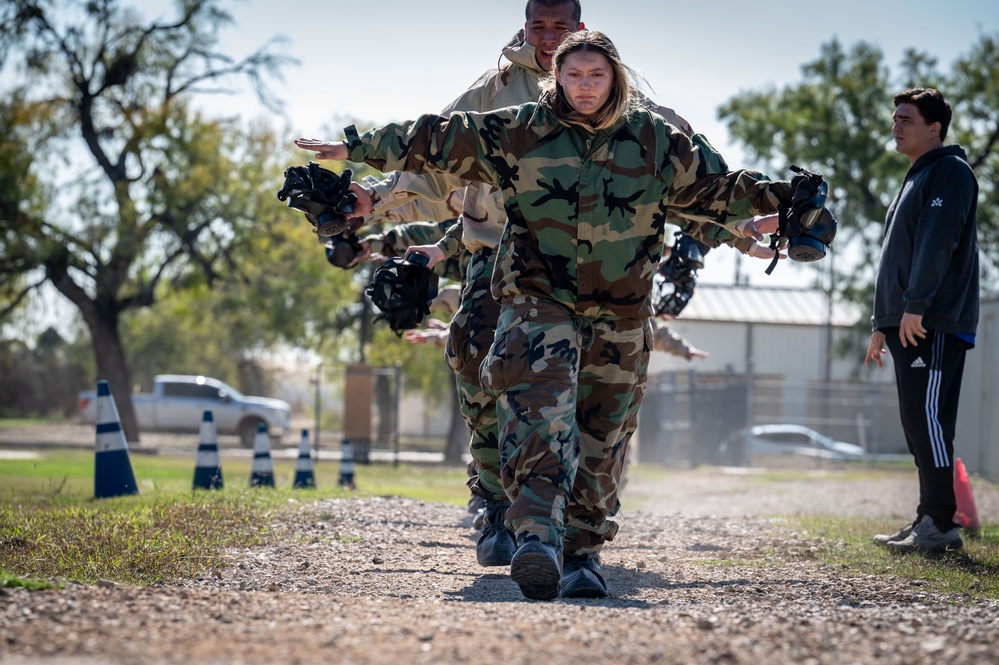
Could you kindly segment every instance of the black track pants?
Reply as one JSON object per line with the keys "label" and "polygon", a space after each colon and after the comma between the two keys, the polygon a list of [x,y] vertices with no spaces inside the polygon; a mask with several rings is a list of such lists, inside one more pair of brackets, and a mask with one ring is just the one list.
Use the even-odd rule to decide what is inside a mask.
{"label": "black track pants", "polygon": [[918,341],[918,346],[901,347],[897,327],[882,329],[886,337],[886,345],[892,357],[896,376],[901,419],[909,450],[919,471],[920,499],[917,516],[929,515],[943,532],[958,525],[953,520],[956,507],[953,480],[953,444],[957,420],[959,397],[966,352],[968,345],[956,336],[929,330],[925,339]]}

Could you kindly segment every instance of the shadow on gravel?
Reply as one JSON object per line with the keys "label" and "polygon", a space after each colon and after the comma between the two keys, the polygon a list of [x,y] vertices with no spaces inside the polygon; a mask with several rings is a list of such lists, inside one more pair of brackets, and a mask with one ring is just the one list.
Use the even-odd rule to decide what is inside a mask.
{"label": "shadow on gravel", "polygon": [[[619,566],[603,566],[602,571],[613,597],[605,599],[558,599],[564,603],[603,606],[618,608],[622,607],[648,609],[667,604],[684,604],[683,590],[734,587],[745,587],[763,594],[766,584],[744,578],[719,581],[679,581],[668,578],[664,574],[630,569]],[[525,599],[510,578],[506,569],[500,569],[504,572],[478,574],[469,585],[457,591],[444,592],[444,596],[450,600],[470,602],[542,602]],[[651,589],[658,597],[654,599],[642,599]]]}
{"label": "shadow on gravel", "polygon": [[896,553],[891,554],[896,557],[922,556],[930,560],[956,570],[960,570],[981,577],[999,577],[999,565],[990,561],[984,561],[974,557],[963,551],[919,555]]}

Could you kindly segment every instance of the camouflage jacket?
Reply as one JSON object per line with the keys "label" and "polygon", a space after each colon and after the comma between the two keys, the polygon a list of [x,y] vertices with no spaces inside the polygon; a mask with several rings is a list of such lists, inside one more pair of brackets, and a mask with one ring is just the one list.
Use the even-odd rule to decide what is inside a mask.
{"label": "camouflage jacket", "polygon": [[594,134],[558,122],[543,105],[529,103],[486,113],[455,113],[447,117],[428,115],[407,123],[395,123],[359,136],[353,125],[345,130],[350,160],[366,162],[382,171],[441,172],[492,185],[502,191],[508,220],[498,249],[492,284],[493,295],[500,301],[523,294],[557,301],[573,314],[589,317],[637,319],[651,315],[648,296],[662,252],[667,210],[686,223],[709,223],[725,226],[754,215],[775,213],[781,198],[789,198],[789,182],[771,182],[756,171],[724,171],[724,161],[702,135],[687,136],[660,116],[638,107],[609,129]]}
{"label": "camouflage jacket", "polygon": [[[415,176],[411,174],[390,173],[385,179],[373,185],[376,212],[401,204],[422,199],[437,201],[445,200],[452,188],[468,185],[464,192],[462,214],[437,246],[448,256],[458,255],[464,249],[474,252],[483,247],[495,248],[499,243],[506,217],[501,194],[494,188],[481,183],[464,181],[441,175]],[[526,42],[521,31],[504,49],[500,58],[508,61],[486,72],[465,92],[443,110],[444,115],[457,111],[484,112],[537,100],[540,93],[539,81],[549,74],[537,64],[535,47]],[[753,241],[732,236],[727,230],[714,225],[686,224],[685,232],[712,247],[728,243],[745,253]],[[688,135],[695,133],[689,123],[670,108],[659,106],[643,96],[640,102]],[[425,218],[432,221],[442,220],[429,217]]]}

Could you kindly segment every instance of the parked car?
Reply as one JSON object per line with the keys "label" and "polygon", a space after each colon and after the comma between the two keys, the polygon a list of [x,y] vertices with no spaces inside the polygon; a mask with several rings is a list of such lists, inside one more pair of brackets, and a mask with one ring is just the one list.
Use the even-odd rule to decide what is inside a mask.
{"label": "parked car", "polygon": [[[277,444],[290,428],[291,405],[282,400],[264,397],[246,396],[224,382],[209,377],[190,375],[156,375],[154,380],[152,393],[136,393],[131,396],[139,431],[178,433],[199,433],[204,410],[212,410],[217,435],[238,435],[243,447],[252,447],[259,424],[266,424],[271,441]],[[96,391],[84,391],[79,394],[78,409],[78,421],[85,423],[94,423],[96,419]]]}
{"label": "parked car", "polygon": [[851,443],[836,441],[807,427],[793,424],[767,424],[737,431],[725,439],[720,445],[719,456],[721,463],[736,466],[746,466],[763,456],[797,455],[820,459],[843,460],[859,460],[864,458],[865,452],[862,446]]}

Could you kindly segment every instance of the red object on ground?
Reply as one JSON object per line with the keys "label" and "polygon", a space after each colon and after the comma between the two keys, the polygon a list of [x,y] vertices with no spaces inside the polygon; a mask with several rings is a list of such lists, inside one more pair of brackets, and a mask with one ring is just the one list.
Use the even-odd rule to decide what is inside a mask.
{"label": "red object on ground", "polygon": [[964,528],[976,531],[981,527],[971,487],[966,469],[961,459],[956,458],[954,468],[954,489],[957,507],[954,520]]}

